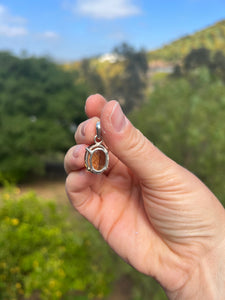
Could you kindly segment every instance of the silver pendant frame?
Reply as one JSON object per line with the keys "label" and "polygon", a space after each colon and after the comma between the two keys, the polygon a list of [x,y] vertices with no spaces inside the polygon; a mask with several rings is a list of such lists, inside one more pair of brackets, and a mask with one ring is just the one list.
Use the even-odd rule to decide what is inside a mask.
{"label": "silver pendant frame", "polygon": [[[97,122],[96,126],[96,130],[97,134],[94,139],[95,144],[92,145],[86,148],[85,156],[84,158],[85,162],[85,166],[87,169],[89,171],[95,174],[101,174],[105,171],[107,170],[109,163],[109,155],[108,151],[104,145],[102,144],[101,131],[100,122]],[[95,169],[92,163],[92,159],[95,152],[98,152],[96,151],[101,151],[104,153],[105,157],[105,163],[102,169],[98,170]]]}

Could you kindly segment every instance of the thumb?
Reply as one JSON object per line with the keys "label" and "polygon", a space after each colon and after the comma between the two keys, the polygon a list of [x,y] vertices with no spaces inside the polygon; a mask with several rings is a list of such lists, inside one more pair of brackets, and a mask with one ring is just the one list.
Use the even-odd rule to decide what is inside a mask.
{"label": "thumb", "polygon": [[112,153],[130,169],[131,169],[138,178],[142,180],[154,181],[154,179],[159,179],[159,175],[166,176],[171,167],[177,164],[174,162],[165,155],[146,138],[139,130],[134,127],[124,114],[118,102],[113,100],[107,103],[104,107],[101,114],[101,123],[103,140]]}

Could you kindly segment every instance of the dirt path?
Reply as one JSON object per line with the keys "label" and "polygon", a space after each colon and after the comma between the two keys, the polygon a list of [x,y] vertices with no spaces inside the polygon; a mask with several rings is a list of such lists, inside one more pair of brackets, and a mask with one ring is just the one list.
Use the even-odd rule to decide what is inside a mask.
{"label": "dirt path", "polygon": [[63,203],[63,202],[67,203],[68,201],[65,190],[65,182],[64,180],[56,181],[51,181],[47,180],[43,181],[39,181],[27,184],[18,185],[22,193],[32,190],[36,192],[36,194],[42,198],[55,201],[59,203]]}

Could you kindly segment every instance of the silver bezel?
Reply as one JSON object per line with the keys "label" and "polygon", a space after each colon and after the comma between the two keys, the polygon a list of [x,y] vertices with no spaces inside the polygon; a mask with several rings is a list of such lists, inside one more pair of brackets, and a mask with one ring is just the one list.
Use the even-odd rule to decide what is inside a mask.
{"label": "silver bezel", "polygon": [[[85,157],[85,165],[88,171],[89,171],[95,174],[100,174],[104,172],[108,167],[109,163],[109,155],[107,149],[100,143],[96,143],[86,148]],[[103,168],[99,170],[97,170],[93,167],[92,163],[92,159],[93,155],[96,151],[102,151],[105,155],[105,164]],[[90,156],[89,160],[88,161],[89,154]],[[89,163],[90,160],[90,165]]]}

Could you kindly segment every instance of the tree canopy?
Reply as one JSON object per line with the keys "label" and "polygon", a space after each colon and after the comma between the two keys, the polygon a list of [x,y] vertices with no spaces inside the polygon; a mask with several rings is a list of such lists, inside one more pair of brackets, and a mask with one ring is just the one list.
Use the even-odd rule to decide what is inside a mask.
{"label": "tree canopy", "polygon": [[69,65],[70,64],[64,65],[65,69],[73,70],[77,70],[80,76],[80,81],[86,85],[89,93],[101,93],[108,99],[118,99],[123,107],[123,108],[126,113],[131,111],[135,107],[143,103],[145,96],[145,90],[147,83],[147,77],[148,65],[146,52],[142,49],[138,50],[126,43],[123,43],[113,49],[111,55],[114,56],[114,61],[102,61],[101,58],[84,59],[80,62]]}
{"label": "tree canopy", "polygon": [[208,185],[225,204],[223,175],[225,171],[225,141],[224,137],[225,127],[224,119],[225,103],[225,86],[221,78],[213,76],[205,66],[191,71],[187,74],[179,78],[168,77],[164,82],[157,86],[151,95],[148,102],[139,109],[132,112],[130,116],[134,124],[153,142],[170,157],[180,164],[192,171]]}
{"label": "tree canopy", "polygon": [[76,73],[62,71],[64,70],[47,58],[18,58],[7,52],[0,52],[0,129],[1,133],[0,140],[0,174],[7,178],[16,180],[21,179],[31,173],[39,173],[43,172],[46,160],[54,160],[58,158],[60,153],[64,153],[72,142],[72,135],[71,130],[85,118],[83,108],[87,93],[84,86],[77,83],[79,77]]}
{"label": "tree canopy", "polygon": [[132,47],[125,43],[122,44],[114,49],[114,53],[123,58],[124,72],[118,76],[114,77],[111,84],[112,86],[112,93],[118,97],[123,99],[123,108],[126,113],[130,112],[134,108],[140,105],[144,100],[144,94],[147,82],[147,77],[148,65],[147,58],[146,54],[144,50],[137,51]]}

